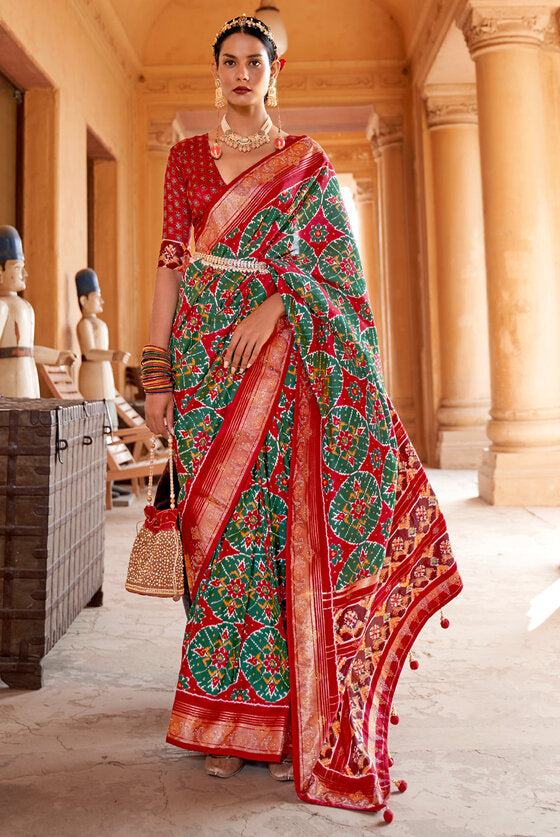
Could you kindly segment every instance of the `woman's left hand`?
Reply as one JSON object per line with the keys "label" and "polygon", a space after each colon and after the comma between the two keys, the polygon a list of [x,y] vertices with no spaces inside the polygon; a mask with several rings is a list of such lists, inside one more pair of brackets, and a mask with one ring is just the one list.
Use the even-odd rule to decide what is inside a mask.
{"label": "woman's left hand", "polygon": [[231,371],[244,370],[252,364],[262,348],[271,335],[278,319],[285,314],[285,310],[281,295],[277,293],[269,297],[240,322],[233,333],[224,356],[224,362],[226,366],[231,365]]}

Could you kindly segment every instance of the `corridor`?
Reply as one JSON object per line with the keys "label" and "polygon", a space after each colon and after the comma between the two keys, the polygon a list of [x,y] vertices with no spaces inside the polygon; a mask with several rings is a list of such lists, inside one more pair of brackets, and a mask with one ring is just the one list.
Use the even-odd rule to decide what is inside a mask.
{"label": "corridor", "polygon": [[105,605],[99,610],[84,610],[44,661],[44,689],[31,693],[0,688],[2,727],[0,782],[1,834],[23,837],[107,837],[196,835],[200,837],[293,837],[365,837],[384,827],[394,837],[547,837],[558,833],[558,790],[560,779],[560,721],[557,640],[560,623],[560,509],[491,507],[478,498],[474,471],[429,471],[446,515],[466,589],[447,610],[452,627],[444,632],[434,618],[419,637],[415,649],[421,664],[418,672],[405,668],[395,696],[401,724],[390,728],[389,745],[395,760],[392,777],[407,779],[408,791],[392,795],[393,824],[386,826],[379,815],[310,806],[298,800],[292,784],[274,783],[263,764],[251,764],[229,781],[207,777],[201,757],[166,745],[164,740],[177,670],[184,621],[180,604],[134,597],[123,590],[127,556],[143,506],[137,501],[129,510],[116,509],[107,515]]}

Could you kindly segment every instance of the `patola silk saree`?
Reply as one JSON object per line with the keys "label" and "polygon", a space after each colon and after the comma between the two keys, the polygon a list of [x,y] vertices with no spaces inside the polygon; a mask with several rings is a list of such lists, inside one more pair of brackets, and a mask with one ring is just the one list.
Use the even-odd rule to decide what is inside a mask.
{"label": "patola silk saree", "polygon": [[[410,649],[425,621],[461,591],[461,585],[444,520],[425,473],[385,391],[374,324],[359,257],[332,166],[318,143],[299,135],[226,185],[213,170],[211,189],[196,226],[196,252],[191,258],[186,241],[169,235],[162,249],[164,262],[182,270],[182,280],[170,344],[175,382],[175,437],[183,543],[192,605],[186,628],[181,666],[167,741],[186,749],[272,761],[292,752],[296,791],[304,801],[355,809],[378,810],[386,805],[390,789],[387,734],[395,685]],[[268,296],[280,292],[286,310],[254,364],[246,372],[230,373],[222,359],[235,326]],[[169,217],[177,219],[182,199],[181,162],[206,153],[207,136],[182,141],[170,153],[166,191]],[[252,269],[233,266],[233,259],[256,260]]]}

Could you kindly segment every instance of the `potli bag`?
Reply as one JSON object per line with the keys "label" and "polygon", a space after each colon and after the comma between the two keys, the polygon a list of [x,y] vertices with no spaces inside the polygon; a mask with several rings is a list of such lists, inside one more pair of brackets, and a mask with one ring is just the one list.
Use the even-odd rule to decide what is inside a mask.
{"label": "potli bag", "polygon": [[143,595],[159,597],[171,597],[176,601],[184,594],[183,550],[179,527],[178,511],[175,507],[175,497],[173,473],[173,454],[171,436],[168,442],[170,492],[170,508],[159,510],[152,505],[153,479],[153,468],[155,452],[155,437],[151,438],[149,480],[144,522],[134,541],[129,561],[125,590]]}

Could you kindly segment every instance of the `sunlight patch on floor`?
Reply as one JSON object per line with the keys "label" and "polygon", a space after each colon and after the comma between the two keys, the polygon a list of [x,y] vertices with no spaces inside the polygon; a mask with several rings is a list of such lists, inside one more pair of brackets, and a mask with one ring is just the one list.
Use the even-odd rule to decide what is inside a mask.
{"label": "sunlight patch on floor", "polygon": [[532,599],[527,614],[530,619],[528,629],[530,631],[534,630],[544,623],[560,606],[560,578]]}

